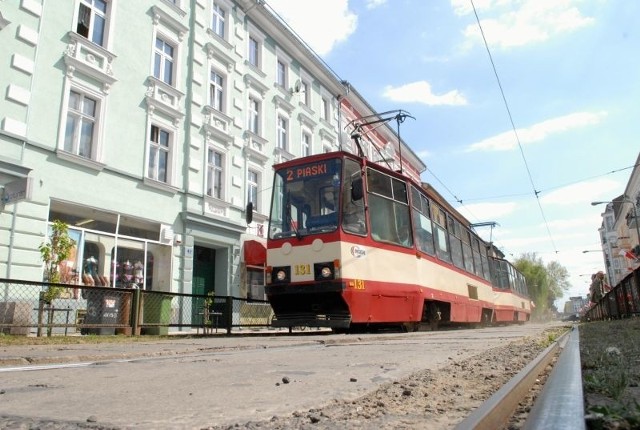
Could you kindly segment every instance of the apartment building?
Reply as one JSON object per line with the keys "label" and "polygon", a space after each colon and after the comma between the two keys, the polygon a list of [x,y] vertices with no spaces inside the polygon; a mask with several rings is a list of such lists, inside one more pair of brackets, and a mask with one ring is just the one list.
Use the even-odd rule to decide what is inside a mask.
{"label": "apartment building", "polygon": [[[255,255],[264,246],[273,164],[308,154],[352,148],[345,124],[375,112],[351,86],[334,75],[263,3],[252,0],[68,0],[19,0],[0,3],[0,83],[6,96],[0,102],[0,184],[3,190],[0,223],[0,277],[41,282],[43,273],[38,246],[46,240],[49,222],[58,219],[66,222],[78,247],[63,269],[65,282],[201,294],[213,291],[218,295],[262,298],[263,264]],[[416,178],[426,167],[388,126],[376,131],[371,146],[391,148],[397,163],[400,156]],[[247,227],[244,207],[253,202],[253,222]]]}

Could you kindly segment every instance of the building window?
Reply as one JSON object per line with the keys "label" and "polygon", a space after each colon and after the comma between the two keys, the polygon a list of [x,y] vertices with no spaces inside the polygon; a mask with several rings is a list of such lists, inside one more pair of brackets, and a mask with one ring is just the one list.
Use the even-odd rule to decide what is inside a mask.
{"label": "building window", "polygon": [[154,77],[164,82],[169,85],[173,85],[174,81],[173,74],[174,76],[174,47],[160,37],[156,37],[154,60]]}
{"label": "building window", "polygon": [[287,86],[287,65],[282,60],[278,59],[277,64],[277,68],[276,73],[277,79],[276,81],[278,85],[284,88],[288,87]]}
{"label": "building window", "polygon": [[167,183],[169,162],[171,133],[167,130],[163,129],[156,125],[152,125],[150,130],[148,171],[147,176],[151,179],[161,182]]}
{"label": "building window", "polygon": [[248,127],[249,131],[256,135],[260,135],[260,124],[261,106],[260,101],[250,96],[249,101],[249,110]]}
{"label": "building window", "polygon": [[224,158],[223,154],[211,148],[208,149],[207,170],[207,189],[206,194],[211,197],[218,199],[223,199],[223,162]]}
{"label": "building window", "polygon": [[69,98],[66,122],[64,142],[64,150],[70,153],[89,159],[93,159],[96,152],[95,148],[96,144],[97,121],[99,110],[99,101],[72,89],[69,94]]}
{"label": "building window", "polygon": [[311,155],[311,134],[307,133],[308,132],[303,132],[302,135],[301,150],[301,154],[303,157]]}
{"label": "building window", "polygon": [[224,112],[224,77],[218,73],[214,70],[212,70],[210,76],[210,105],[215,109],[221,112]]}
{"label": "building window", "polygon": [[249,36],[249,63],[257,68],[260,68],[260,60],[261,62],[260,53],[260,43],[255,37]]}
{"label": "building window", "polygon": [[221,38],[225,39],[226,14],[226,11],[215,1],[212,8],[213,12],[212,17],[212,28],[213,32]]}
{"label": "building window", "polygon": [[277,142],[278,148],[286,151],[288,148],[288,119],[280,115],[279,114],[277,122]]}
{"label": "building window", "polygon": [[328,100],[324,97],[323,96],[321,101],[322,105],[321,107],[322,109],[321,114],[322,112],[322,117],[325,121],[329,121],[330,115],[330,105]]}
{"label": "building window", "polygon": [[258,269],[253,267],[247,269],[247,282],[248,280],[247,298],[251,300],[266,300],[265,290],[264,286],[265,282],[264,275],[264,269]]}
{"label": "building window", "polygon": [[301,82],[301,87],[300,91],[303,95],[303,102],[308,108],[311,104],[311,99],[310,86],[308,82],[304,81]]}
{"label": "building window", "polygon": [[253,203],[253,209],[256,213],[260,211],[260,207],[258,203],[259,178],[259,174],[253,170],[249,170],[247,180],[247,202]]}
{"label": "building window", "polygon": [[107,17],[107,2],[104,0],[80,0],[77,19],[76,33],[86,38],[97,45],[104,46]]}

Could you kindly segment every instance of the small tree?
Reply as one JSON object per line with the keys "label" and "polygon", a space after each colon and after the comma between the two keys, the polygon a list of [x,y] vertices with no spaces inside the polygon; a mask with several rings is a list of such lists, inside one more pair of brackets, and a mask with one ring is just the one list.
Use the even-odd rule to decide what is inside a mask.
{"label": "small tree", "polygon": [[[68,259],[75,244],[75,241],[69,237],[67,224],[59,220],[54,220],[51,227],[51,232],[48,243],[42,243],[39,247],[42,259],[45,265],[45,281],[55,284],[61,282],[60,266],[62,262]],[[62,287],[50,285],[45,293],[43,298],[45,302],[50,303],[62,293]]]}

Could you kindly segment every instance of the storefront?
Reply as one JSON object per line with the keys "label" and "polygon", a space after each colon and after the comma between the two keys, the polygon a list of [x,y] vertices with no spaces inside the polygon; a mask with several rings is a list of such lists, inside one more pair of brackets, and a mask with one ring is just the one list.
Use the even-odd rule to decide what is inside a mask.
{"label": "storefront", "polygon": [[61,269],[62,275],[62,282],[82,285],[103,286],[163,291],[171,291],[172,255],[172,235],[165,234],[168,227],[152,221],[136,219],[117,213],[113,213],[66,203],[52,202],[48,221],[60,220],[69,226],[69,234],[76,244],[69,259]]}

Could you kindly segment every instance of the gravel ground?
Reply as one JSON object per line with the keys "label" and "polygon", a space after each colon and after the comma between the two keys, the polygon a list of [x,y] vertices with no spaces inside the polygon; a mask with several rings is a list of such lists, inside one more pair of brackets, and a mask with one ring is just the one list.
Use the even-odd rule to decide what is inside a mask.
{"label": "gravel ground", "polygon": [[[230,426],[209,427],[209,430],[230,429],[236,428],[273,430],[282,429],[312,429],[316,430],[353,429],[452,429],[515,375],[549,345],[551,339],[557,338],[568,327],[560,327],[549,331],[538,337],[525,339],[499,348],[492,349],[481,355],[459,361],[452,357],[450,364],[438,370],[417,372],[405,379],[386,384],[375,391],[353,401],[337,401],[325,406],[305,411],[298,411],[289,416],[274,417],[268,421],[238,423]],[[533,392],[528,403],[521,405],[512,422],[504,428],[520,429],[535,396]]]}
{"label": "gravel ground", "polygon": [[580,325],[580,350],[582,366],[583,385],[588,428],[605,430],[616,429],[640,429],[640,317],[621,320],[598,322],[592,322]]}

